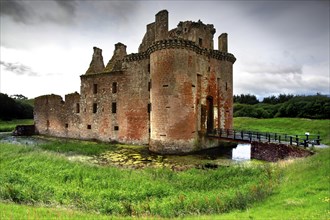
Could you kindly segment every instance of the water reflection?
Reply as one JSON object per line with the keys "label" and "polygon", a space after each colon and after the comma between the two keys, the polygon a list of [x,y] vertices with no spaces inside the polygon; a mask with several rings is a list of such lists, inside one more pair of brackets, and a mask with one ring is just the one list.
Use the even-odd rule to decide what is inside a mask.
{"label": "water reflection", "polygon": [[228,146],[227,145],[223,146],[219,146],[215,148],[207,149],[197,152],[193,155],[200,158],[201,159],[214,160],[223,159],[227,159],[235,161],[241,161],[250,160],[251,158],[251,144],[232,144]]}
{"label": "water reflection", "polygon": [[241,161],[246,160],[250,160],[251,158],[251,144],[238,144],[237,147],[232,149],[232,160]]}

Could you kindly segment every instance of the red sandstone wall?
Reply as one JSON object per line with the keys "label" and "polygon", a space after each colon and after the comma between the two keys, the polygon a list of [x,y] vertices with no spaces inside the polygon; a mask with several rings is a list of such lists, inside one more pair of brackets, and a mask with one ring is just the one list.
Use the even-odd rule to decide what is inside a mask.
{"label": "red sandstone wall", "polygon": [[151,93],[151,103],[152,107],[151,116],[151,150],[159,151],[160,147],[162,152],[170,152],[179,149],[179,151],[187,151],[191,150],[193,142],[196,137],[195,117],[196,115],[194,103],[193,88],[194,80],[193,76],[195,72],[194,51],[178,49],[165,49],[163,50],[156,51],[150,55],[150,64],[152,84]]}

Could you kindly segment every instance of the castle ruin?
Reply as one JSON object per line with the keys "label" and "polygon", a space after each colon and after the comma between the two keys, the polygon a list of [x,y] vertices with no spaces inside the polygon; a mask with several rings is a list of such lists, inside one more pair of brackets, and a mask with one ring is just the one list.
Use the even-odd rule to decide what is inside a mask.
{"label": "castle ruin", "polygon": [[207,132],[216,128],[231,129],[233,121],[233,64],[236,58],[227,51],[227,34],[223,33],[218,38],[218,50],[213,49],[213,37],[215,33],[215,29],[213,25],[190,21],[180,22],[173,30],[168,30],[168,11],[164,10],[157,13],[154,22],[147,25],[145,34],[137,53],[127,54],[125,45],[121,43],[116,43],[113,55],[105,67],[101,49],[94,47],[94,51],[90,65],[85,74],[80,76],[81,80],[80,94],[76,92],[65,96],[65,102],[59,95],[48,95],[37,97],[35,101],[35,110],[34,117],[36,130],[39,134],[80,139],[95,139],[107,142],[116,141],[124,143],[145,144],[149,145],[150,150],[159,153],[178,153],[189,152],[204,148],[213,147],[216,143],[209,141],[205,138]]}

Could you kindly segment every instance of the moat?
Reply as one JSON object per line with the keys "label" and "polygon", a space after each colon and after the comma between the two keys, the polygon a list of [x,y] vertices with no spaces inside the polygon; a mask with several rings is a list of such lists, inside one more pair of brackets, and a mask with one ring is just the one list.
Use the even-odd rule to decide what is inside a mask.
{"label": "moat", "polygon": [[[251,153],[250,152],[251,146],[248,144],[231,144],[184,155],[160,155],[149,151],[147,146],[118,144],[108,144],[90,141],[84,141],[67,139],[44,137],[46,136],[12,136],[11,133],[0,133],[0,143],[11,143],[20,145],[24,145],[28,147],[37,147],[55,152],[63,153],[69,160],[74,161],[103,166],[112,166],[137,169],[142,168],[158,168],[165,167],[177,171],[185,170],[190,168],[211,169],[218,168],[218,167],[251,162],[250,157]],[[105,150],[98,154],[92,155],[87,155],[76,152],[73,150],[69,150],[65,152],[61,152],[59,145],[73,146],[77,148],[81,145],[82,147],[87,144],[94,145],[95,148],[99,144],[103,146],[108,145],[109,149]],[[54,147],[49,147],[55,142]]]}

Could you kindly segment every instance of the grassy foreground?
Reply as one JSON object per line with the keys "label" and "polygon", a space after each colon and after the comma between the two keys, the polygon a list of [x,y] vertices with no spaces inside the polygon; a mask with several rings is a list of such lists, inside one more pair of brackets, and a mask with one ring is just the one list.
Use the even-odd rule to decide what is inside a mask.
{"label": "grassy foreground", "polygon": [[10,132],[14,130],[17,124],[18,125],[33,125],[34,123],[33,119],[13,119],[15,120],[8,121],[4,121],[0,120],[0,132]]}
{"label": "grassy foreground", "polygon": [[175,172],[169,169],[155,168],[135,170],[129,169],[122,169],[115,167],[102,167],[85,163],[69,161],[66,155],[44,150],[37,146],[26,146],[7,144],[1,144],[0,163],[1,167],[0,180],[0,196],[1,200],[14,203],[55,207],[59,206],[64,208],[89,212],[97,212],[114,216],[159,217],[173,217],[193,215],[223,213],[238,209],[243,210],[249,207],[255,202],[263,200],[272,193],[279,180],[278,170],[267,164],[263,164],[248,167],[240,166],[223,167],[219,169],[212,170],[192,169],[181,172]]}
{"label": "grassy foreground", "polygon": [[283,118],[261,119],[240,117],[234,117],[234,129],[241,130],[249,130],[266,132],[279,133],[284,133],[292,135],[302,135],[306,133],[304,132],[309,132],[311,134],[320,134],[322,139],[321,143],[328,145],[330,145],[330,120],[325,120],[327,119],[321,120],[312,119],[296,118]]}

